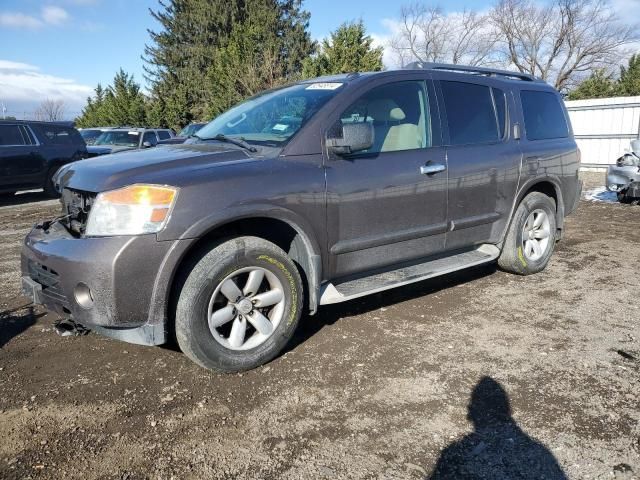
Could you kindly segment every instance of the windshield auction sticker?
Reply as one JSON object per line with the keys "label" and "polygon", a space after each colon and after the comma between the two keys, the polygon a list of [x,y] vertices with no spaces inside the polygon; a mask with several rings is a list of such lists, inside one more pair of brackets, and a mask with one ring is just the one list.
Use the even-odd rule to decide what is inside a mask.
{"label": "windshield auction sticker", "polygon": [[306,90],[334,90],[338,88],[343,85],[343,83],[333,82],[328,82],[330,83],[324,82],[326,83],[313,83],[306,87]]}

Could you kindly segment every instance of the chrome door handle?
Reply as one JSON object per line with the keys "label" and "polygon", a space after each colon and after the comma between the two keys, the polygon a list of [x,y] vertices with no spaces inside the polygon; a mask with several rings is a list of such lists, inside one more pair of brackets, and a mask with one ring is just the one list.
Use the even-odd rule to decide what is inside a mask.
{"label": "chrome door handle", "polygon": [[436,163],[429,163],[429,164],[421,166],[420,169],[420,173],[424,175],[430,175],[441,172],[446,170],[446,166],[442,164]]}

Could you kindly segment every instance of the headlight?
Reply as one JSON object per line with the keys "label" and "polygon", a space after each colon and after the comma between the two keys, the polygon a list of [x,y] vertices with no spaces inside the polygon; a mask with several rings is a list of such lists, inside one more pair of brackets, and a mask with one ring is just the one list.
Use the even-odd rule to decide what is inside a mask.
{"label": "headlight", "polygon": [[632,154],[625,154],[617,160],[616,164],[620,167],[627,166],[638,166],[640,162],[639,161],[638,157]]}
{"label": "headlight", "polygon": [[158,232],[163,229],[168,220],[177,195],[178,189],[173,187],[154,185],[137,184],[126,187],[98,194],[90,210],[85,235],[90,236],[133,235]]}

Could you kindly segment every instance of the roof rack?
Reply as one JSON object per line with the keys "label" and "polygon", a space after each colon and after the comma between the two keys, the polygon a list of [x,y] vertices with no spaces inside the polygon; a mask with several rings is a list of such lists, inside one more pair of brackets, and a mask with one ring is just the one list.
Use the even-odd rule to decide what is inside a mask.
{"label": "roof rack", "polygon": [[453,64],[422,62],[416,61],[405,66],[404,69],[438,70],[457,72],[462,72],[480,75],[490,76],[494,77],[499,76],[527,81],[535,82],[540,81],[534,76],[530,74],[484,67],[472,66],[468,66]]}

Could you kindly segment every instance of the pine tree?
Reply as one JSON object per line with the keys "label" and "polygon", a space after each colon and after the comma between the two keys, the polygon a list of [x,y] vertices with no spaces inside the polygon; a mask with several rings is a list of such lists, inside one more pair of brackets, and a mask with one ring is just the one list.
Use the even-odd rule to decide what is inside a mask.
{"label": "pine tree", "polygon": [[302,0],[160,0],[160,9],[150,13],[162,26],[158,32],[149,30],[151,41],[145,48],[146,76],[151,83],[152,97],[156,99],[163,95],[164,106],[164,123],[179,128],[192,120],[206,120],[240,100],[257,91],[298,76],[301,72],[303,60],[311,53],[313,46],[308,30],[309,14],[301,9]]}
{"label": "pine tree", "polygon": [[140,89],[140,85],[135,82],[133,77],[120,69],[114,78],[113,83],[104,90],[99,83],[95,90],[95,97],[87,99],[87,103],[81,115],[76,120],[76,124],[81,127],[114,126],[122,125],[137,126],[145,126],[146,122],[146,99]]}
{"label": "pine tree", "polygon": [[607,74],[604,69],[598,69],[590,76],[581,83],[567,95],[569,100],[574,100],[611,97],[616,95],[617,89],[617,85],[610,75]]}
{"label": "pine tree", "polygon": [[323,40],[321,48],[317,55],[304,61],[303,74],[305,78],[331,74],[368,71],[379,71],[383,69],[382,55],[383,47],[373,47],[373,39],[367,34],[363,23],[361,19],[357,22],[344,23],[335,31],[330,34],[330,38]]}
{"label": "pine tree", "polygon": [[618,81],[617,91],[619,96],[635,96],[640,95],[640,54],[633,54],[629,60],[627,67],[621,67],[620,77]]}

